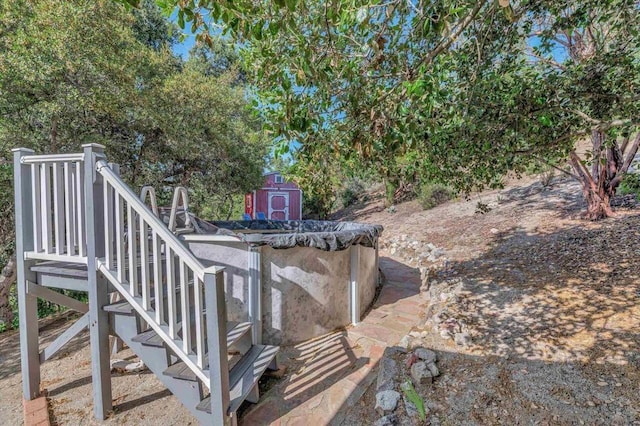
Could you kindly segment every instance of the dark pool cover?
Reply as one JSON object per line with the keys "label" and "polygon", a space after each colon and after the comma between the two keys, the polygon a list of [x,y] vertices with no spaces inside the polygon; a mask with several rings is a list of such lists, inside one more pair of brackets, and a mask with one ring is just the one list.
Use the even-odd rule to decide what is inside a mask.
{"label": "dark pool cover", "polygon": [[[261,220],[239,221],[221,221],[209,222],[192,216],[192,221],[196,233],[202,234],[233,235],[252,245],[259,246],[266,245],[276,249],[283,249],[298,246],[311,247],[327,251],[337,251],[346,249],[352,245],[362,245],[368,247],[375,247],[379,236],[384,228],[379,225],[372,225],[349,222],[319,221],[310,220],[300,221],[281,221]],[[247,231],[257,231],[253,233]]]}

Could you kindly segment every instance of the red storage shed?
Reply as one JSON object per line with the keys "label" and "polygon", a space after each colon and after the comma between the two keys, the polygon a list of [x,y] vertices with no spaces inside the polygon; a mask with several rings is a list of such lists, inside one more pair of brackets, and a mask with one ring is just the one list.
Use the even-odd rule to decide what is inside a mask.
{"label": "red storage shed", "polygon": [[262,219],[264,214],[264,219],[275,220],[302,220],[302,190],[294,183],[286,181],[280,173],[276,172],[271,172],[264,175],[265,181],[262,188],[245,195],[245,217],[249,217],[252,219]]}

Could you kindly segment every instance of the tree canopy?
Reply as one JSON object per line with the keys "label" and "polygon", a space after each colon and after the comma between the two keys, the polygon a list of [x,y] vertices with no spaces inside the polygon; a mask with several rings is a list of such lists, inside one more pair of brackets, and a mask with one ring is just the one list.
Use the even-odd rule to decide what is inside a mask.
{"label": "tree canopy", "polygon": [[[195,195],[196,207],[216,216],[229,208],[229,196],[253,189],[260,184],[266,150],[259,124],[249,109],[235,56],[223,55],[224,44],[220,41],[218,50],[202,47],[186,61],[174,56],[170,49],[178,34],[153,1],[145,1],[131,14],[112,1],[76,0],[62,3],[41,0],[34,2],[21,0],[0,8],[0,21],[4,26],[0,36],[0,145],[6,159],[10,148],[23,145],[47,153],[77,151],[81,143],[96,142],[106,145],[110,160],[121,164],[121,173],[133,186],[154,185],[159,189],[180,184],[200,189],[201,193]],[[85,27],[86,16],[92,16],[92,27]]]}
{"label": "tree canopy", "polygon": [[[616,145],[616,137],[634,134],[638,124],[638,2],[634,0],[589,0],[582,2],[563,0],[480,0],[427,2],[416,0],[319,2],[288,0],[255,3],[249,0],[184,2],[159,1],[168,10],[178,10],[178,23],[199,32],[200,41],[208,42],[211,28],[220,27],[238,41],[249,77],[256,90],[255,104],[282,153],[293,143],[302,145],[296,154],[301,179],[317,164],[317,159],[335,153],[337,161],[372,166],[385,180],[399,180],[407,173],[420,179],[440,181],[463,192],[496,185],[507,171],[521,173],[533,160],[555,162],[568,156],[577,142],[597,131],[608,136],[602,147]],[[575,175],[586,188],[623,176],[627,157],[608,163],[618,171],[606,179],[586,178],[579,169],[603,158],[597,145],[588,158],[572,161]],[[402,169],[409,157],[413,167]],[[609,214],[600,210],[593,218]]]}
{"label": "tree canopy", "polygon": [[[0,3],[0,185],[0,201],[5,219],[0,227],[0,265],[5,266],[14,249],[12,163],[10,149],[20,146],[32,148],[38,153],[79,152],[81,144],[94,142],[106,145],[109,160],[120,164],[122,177],[137,190],[143,185],[154,185],[161,200],[168,204],[173,186],[184,185],[190,189],[191,209],[208,218],[228,218],[237,204],[236,199],[261,184],[266,152],[265,139],[258,120],[249,108],[244,77],[235,50],[220,40],[211,38],[211,46],[201,46],[185,60],[173,54],[171,48],[179,33],[152,0],[141,1],[134,10],[128,11],[111,0],[16,0]],[[11,290],[14,274],[6,272],[0,281],[0,332],[12,323]],[[41,306],[43,315],[50,312],[51,306]]]}

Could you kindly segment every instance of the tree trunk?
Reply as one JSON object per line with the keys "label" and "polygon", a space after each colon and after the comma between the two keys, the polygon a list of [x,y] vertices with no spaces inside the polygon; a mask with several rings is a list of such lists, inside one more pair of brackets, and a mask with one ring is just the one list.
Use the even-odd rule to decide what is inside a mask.
{"label": "tree trunk", "polygon": [[229,208],[226,220],[230,220],[233,213],[234,205],[234,201],[233,196],[232,194],[228,194],[226,197],[228,198],[229,202]]}
{"label": "tree trunk", "polygon": [[14,318],[14,314],[9,300],[10,298],[10,291],[15,282],[16,276],[15,259],[12,257],[2,271],[0,278],[0,323],[4,322],[10,328]]}
{"label": "tree trunk", "polygon": [[[592,170],[588,170],[575,151],[571,151],[569,161],[582,187],[582,191],[587,204],[587,209],[583,216],[590,220],[599,220],[616,215],[611,207],[611,200],[615,195],[617,188],[621,182],[640,146],[640,133],[636,134],[633,143],[629,146],[629,139],[625,140],[621,147],[614,139],[605,149],[605,134],[599,130],[592,131],[593,155]],[[625,153],[628,147],[629,151]]]}
{"label": "tree trunk", "polygon": [[585,199],[587,202],[587,209],[583,215],[585,219],[594,221],[604,219],[610,217],[615,216],[610,204],[611,198],[605,191],[594,191],[590,188],[583,188],[583,192]]}

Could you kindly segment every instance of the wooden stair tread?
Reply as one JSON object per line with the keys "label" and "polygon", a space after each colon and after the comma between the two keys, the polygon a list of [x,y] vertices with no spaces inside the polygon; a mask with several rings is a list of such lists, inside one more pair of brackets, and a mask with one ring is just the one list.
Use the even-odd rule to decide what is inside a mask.
{"label": "wooden stair tread", "polygon": [[87,279],[88,276],[86,264],[55,261],[44,261],[46,262],[41,262],[31,267],[31,271],[44,274],[68,276],[78,278],[82,278]]}
{"label": "wooden stair tread", "polygon": [[[133,307],[129,302],[125,300],[121,300],[112,304],[106,305],[103,308],[104,311],[113,313],[117,314],[128,315],[132,315],[135,313],[135,309]],[[180,293],[180,288],[179,286],[175,288],[175,292],[178,296]],[[152,293],[150,297],[150,303],[152,303],[156,300]],[[164,299],[168,298],[165,294]],[[123,305],[127,305],[129,307],[121,306]]]}
{"label": "wooden stair tread", "polygon": [[[251,330],[251,323],[245,322],[238,323],[236,322],[227,322],[227,348],[231,348],[236,343],[248,332]],[[163,374],[172,377],[183,380],[196,381],[197,379],[195,374],[182,360],[166,368]],[[230,358],[229,361],[232,361],[236,366],[238,358],[233,354],[229,354]]]}
{"label": "wooden stair tread", "polygon": [[143,332],[133,337],[132,341],[140,343],[145,346],[160,347],[164,347],[164,342],[160,336],[152,329]]}
{"label": "wooden stair tread", "polygon": [[250,332],[252,326],[250,322],[239,322],[241,323],[233,322],[229,322],[227,328],[227,347],[230,348],[244,336],[248,332]]}
{"label": "wooden stair tread", "polygon": [[[227,322],[227,347],[230,348],[247,332],[251,329],[251,323],[247,322]],[[160,347],[164,347],[164,342],[160,336],[152,329],[149,329],[132,338],[132,341],[140,343],[146,346]]]}
{"label": "wooden stair tread", "polygon": [[111,313],[123,315],[134,315],[135,311],[132,305],[125,300],[104,306],[103,309],[105,311]]}
{"label": "wooden stair tread", "polygon": [[[31,267],[31,271],[44,274],[64,276],[87,279],[88,277],[87,268],[87,264],[69,262],[53,261],[44,261],[38,263]],[[124,263],[125,261],[125,269],[129,270],[128,261],[128,256],[125,256]],[[166,255],[161,256],[162,261],[166,260]],[[137,265],[140,265],[140,257],[138,257]],[[150,256],[149,264],[153,262],[153,260]]]}
{"label": "wooden stair tread", "polygon": [[[277,346],[259,345],[254,345],[251,349],[230,372],[229,378],[230,388],[230,401],[229,414],[236,412],[275,357],[279,349]],[[211,413],[211,404],[210,395],[200,402],[196,408],[199,410]]]}

